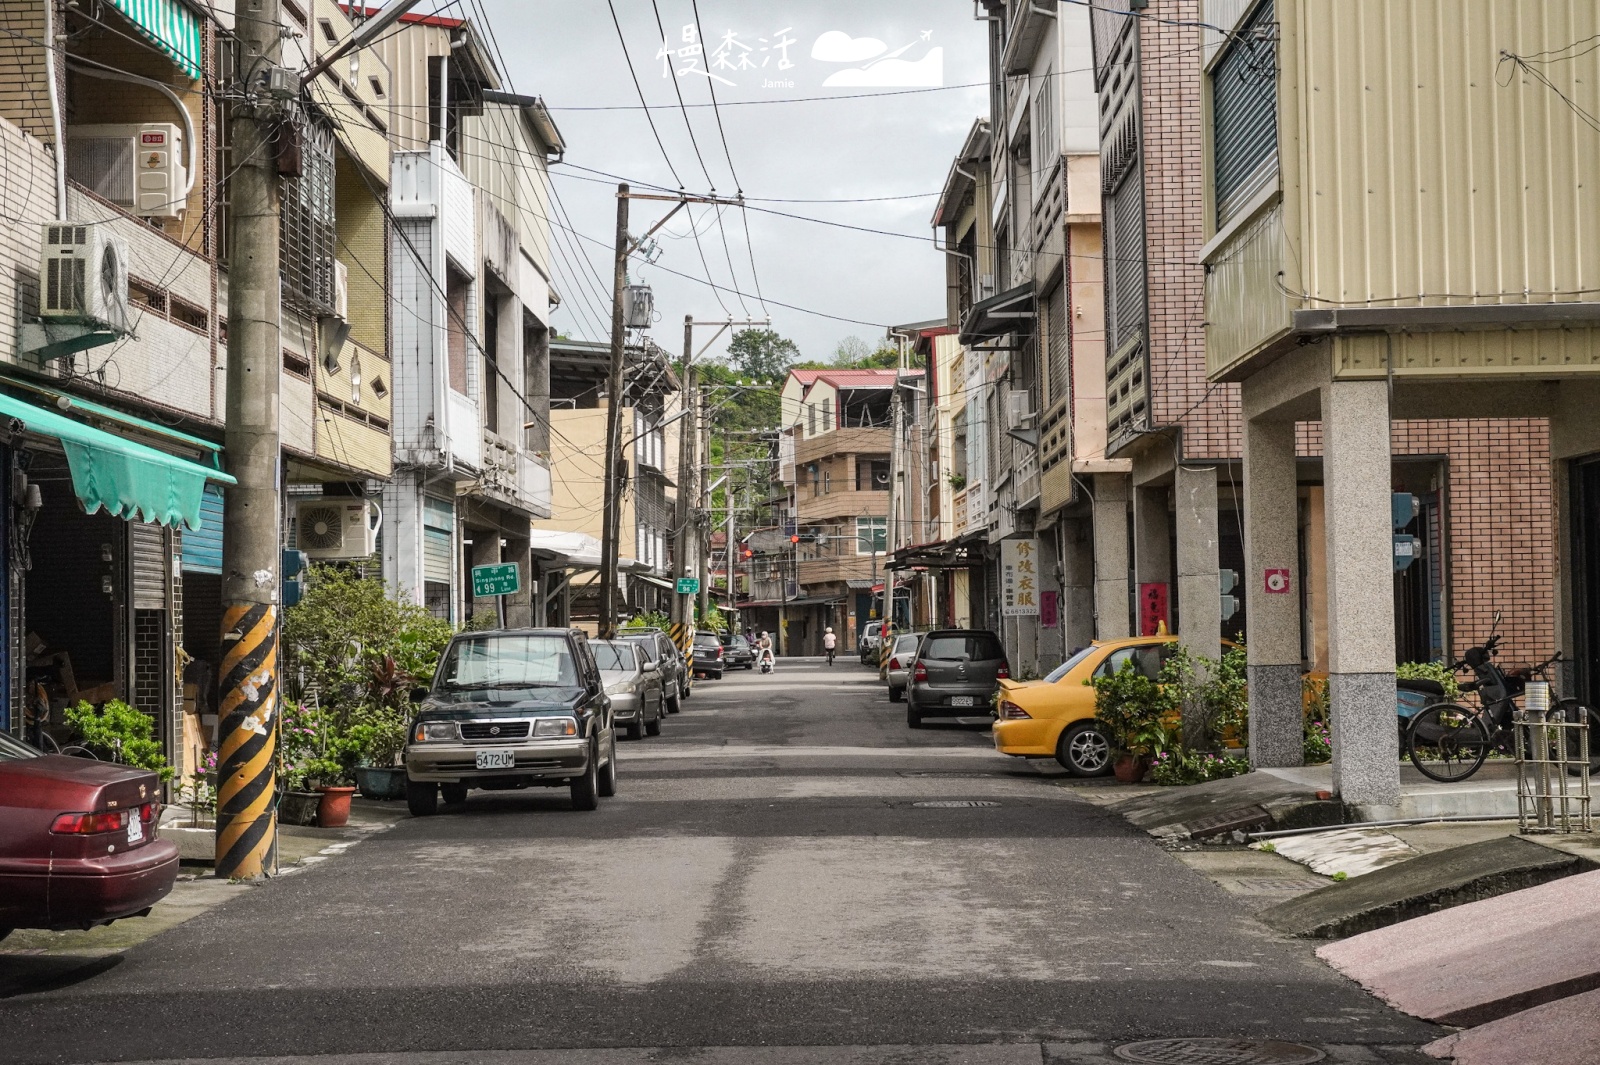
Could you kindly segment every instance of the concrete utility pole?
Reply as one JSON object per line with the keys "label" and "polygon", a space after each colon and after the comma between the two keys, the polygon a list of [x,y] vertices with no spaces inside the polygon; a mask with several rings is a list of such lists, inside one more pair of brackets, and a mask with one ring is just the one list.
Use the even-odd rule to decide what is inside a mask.
{"label": "concrete utility pole", "polygon": [[678,591],[678,582],[689,575],[688,566],[692,540],[691,523],[692,519],[691,496],[694,468],[694,444],[697,439],[695,424],[697,414],[693,402],[693,335],[694,321],[691,315],[686,315],[684,321],[684,343],[679,375],[686,420],[680,434],[678,481],[674,522],[675,527],[673,568],[674,582],[671,635],[680,650],[687,656],[692,652],[690,630],[694,620],[689,609],[692,598]]}
{"label": "concrete utility pole", "polygon": [[254,880],[271,871],[276,858],[275,787],[278,689],[277,636],[280,587],[280,456],[278,402],[281,366],[280,235],[279,176],[273,142],[283,107],[266,93],[267,76],[281,64],[280,0],[259,0],[239,7],[236,16],[240,66],[245,73],[245,100],[233,110],[232,137],[237,167],[230,180],[229,303],[225,454],[236,484],[227,490],[223,529],[223,650],[219,696],[219,753],[214,869],[218,878]]}
{"label": "concrete utility pole", "polygon": [[611,347],[607,390],[608,396],[605,455],[602,550],[598,632],[602,639],[614,638],[616,630],[620,511],[620,433],[626,332],[624,306],[627,260],[630,250],[628,230],[629,222],[629,185],[622,183],[617,186],[617,221],[614,255],[614,280]]}
{"label": "concrete utility pole", "polygon": [[690,394],[692,402],[698,405],[698,427],[700,436],[697,447],[701,461],[701,469],[697,484],[699,495],[699,505],[696,517],[699,553],[698,558],[701,578],[698,593],[698,617],[705,617],[709,609],[711,570],[711,550],[712,530],[710,522],[710,439],[709,412],[699,390],[695,389]]}

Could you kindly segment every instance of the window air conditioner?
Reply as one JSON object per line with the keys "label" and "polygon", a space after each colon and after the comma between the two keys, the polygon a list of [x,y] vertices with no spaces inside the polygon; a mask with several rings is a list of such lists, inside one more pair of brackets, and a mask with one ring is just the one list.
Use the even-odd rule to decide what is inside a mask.
{"label": "window air conditioner", "polygon": [[382,512],[373,501],[357,498],[322,497],[297,501],[295,511],[295,547],[313,559],[348,560],[367,558],[377,549],[377,534],[381,524]]}
{"label": "window air conditioner", "polygon": [[183,216],[188,183],[182,127],[169,123],[67,126],[67,170],[71,177],[98,195],[142,217],[175,218]]}
{"label": "window air conditioner", "polygon": [[48,321],[85,324],[124,334],[130,332],[128,292],[128,246],[104,225],[80,225],[53,223],[43,225],[40,267],[40,316]]}
{"label": "window air conditioner", "polygon": [[1025,390],[1010,390],[1008,394],[1007,409],[1007,430],[1032,428],[1036,421],[1036,415],[1032,408],[1030,391]]}

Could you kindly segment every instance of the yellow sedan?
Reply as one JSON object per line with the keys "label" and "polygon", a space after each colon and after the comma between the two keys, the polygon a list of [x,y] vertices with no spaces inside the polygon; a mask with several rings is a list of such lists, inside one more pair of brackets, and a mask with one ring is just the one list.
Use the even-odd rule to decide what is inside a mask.
{"label": "yellow sedan", "polygon": [[1111,771],[1111,747],[1094,722],[1095,690],[1088,682],[1095,677],[1115,673],[1130,659],[1141,673],[1155,679],[1179,641],[1175,635],[1163,635],[1092,643],[1069,658],[1041,681],[1000,681],[998,719],[993,727],[994,746],[1003,754],[1032,757],[1053,757],[1074,776],[1099,776]]}

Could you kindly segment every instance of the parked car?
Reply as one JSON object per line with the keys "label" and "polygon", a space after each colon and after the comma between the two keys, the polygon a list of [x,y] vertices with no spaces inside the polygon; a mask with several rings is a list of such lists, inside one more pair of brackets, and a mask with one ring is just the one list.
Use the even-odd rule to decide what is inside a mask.
{"label": "parked car", "polygon": [[893,637],[894,643],[887,666],[887,684],[890,702],[899,702],[904,698],[911,676],[914,659],[923,637],[922,633],[903,633]]}
{"label": "parked car", "polygon": [[882,621],[873,621],[867,623],[860,635],[858,642],[858,656],[862,664],[873,664],[877,662],[881,641],[880,637],[882,626]]}
{"label": "parked car", "polygon": [[179,868],[178,847],[157,837],[159,780],[154,772],[92,759],[45,754],[0,731],[0,940],[17,928],[80,929],[145,914],[172,890]]}
{"label": "parked car", "polygon": [[948,629],[929,632],[920,644],[907,691],[907,721],[910,728],[920,728],[925,716],[957,716],[976,709],[986,713],[1000,681],[1009,677],[1009,667],[998,635],[988,630]]}
{"label": "parked car", "polygon": [[724,667],[723,637],[714,630],[702,630],[695,633],[693,639],[693,669],[696,675],[712,679],[722,679]]}
{"label": "parked car", "polygon": [[1116,672],[1129,660],[1142,674],[1155,680],[1179,641],[1175,634],[1093,643],[1068,658],[1042,680],[1026,682],[1002,680],[993,738],[996,749],[1004,754],[1025,757],[1053,757],[1073,775],[1088,777],[1104,775],[1112,770],[1110,744],[1094,720],[1095,690],[1087,681]]}
{"label": "parked car", "polygon": [[662,679],[665,702],[668,713],[678,713],[681,708],[681,700],[690,696],[692,682],[682,655],[670,637],[659,628],[629,628],[619,631],[619,638],[638,642],[645,651],[648,660],[657,664]]}
{"label": "parked car", "polygon": [[635,641],[596,641],[591,645],[605,685],[606,694],[611,698],[613,727],[625,727],[628,740],[639,740],[646,734],[653,736],[660,735],[662,717],[666,714],[659,667],[647,659],[643,650]]}
{"label": "parked car", "polygon": [[724,639],[724,662],[726,669],[741,668],[751,671],[755,665],[755,651],[749,640],[741,634],[731,634]]}
{"label": "parked car", "polygon": [[470,788],[493,790],[569,786],[574,809],[595,810],[600,797],[616,794],[615,739],[610,698],[587,636],[578,629],[523,629],[465,633],[455,637],[442,655],[431,689],[414,693],[421,701],[411,724],[405,754],[407,805],[414,816],[434,814],[442,790],[445,803],[464,803]]}

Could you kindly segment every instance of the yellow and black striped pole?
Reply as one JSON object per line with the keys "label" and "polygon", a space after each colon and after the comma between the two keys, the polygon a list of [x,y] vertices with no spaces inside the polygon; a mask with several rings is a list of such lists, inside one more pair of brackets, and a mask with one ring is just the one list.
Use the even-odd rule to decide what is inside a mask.
{"label": "yellow and black striped pole", "polygon": [[230,606],[225,612],[223,668],[219,724],[218,793],[216,821],[216,875],[232,879],[253,879],[273,870],[276,840],[275,779],[276,741],[278,728],[277,653],[277,616],[273,605]]}
{"label": "yellow and black striped pole", "polygon": [[693,680],[693,626],[684,622],[671,622],[669,626],[669,634],[674,643],[678,648],[685,662],[686,683]]}
{"label": "yellow and black striped pole", "polygon": [[891,656],[895,638],[891,623],[885,618],[880,630],[879,665],[880,679],[887,679],[888,663]]}

